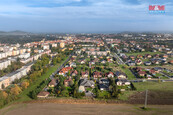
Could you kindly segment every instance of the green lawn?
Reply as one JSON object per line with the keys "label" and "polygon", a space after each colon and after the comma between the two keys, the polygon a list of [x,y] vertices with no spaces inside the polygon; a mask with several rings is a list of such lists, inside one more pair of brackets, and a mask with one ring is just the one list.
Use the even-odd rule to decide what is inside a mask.
{"label": "green lawn", "polygon": [[127,76],[129,80],[136,79],[136,78],[132,73],[126,65],[125,68],[122,66],[120,66],[122,72],[124,72]]}
{"label": "green lawn", "polygon": [[151,54],[149,55],[160,54],[164,54],[161,52],[142,52],[134,53],[130,52],[132,53],[124,53],[128,56],[132,55],[136,56],[140,54],[140,55]]}
{"label": "green lawn", "polygon": [[155,76],[157,77],[161,77],[163,75],[159,73],[156,73]]}
{"label": "green lawn", "polygon": [[141,82],[137,83],[133,83],[134,85],[137,89],[136,91],[125,91],[120,93],[122,94],[120,94],[118,99],[123,100],[128,100],[129,97],[134,94],[138,92],[139,91],[145,91],[147,89],[151,91],[151,90],[153,91],[160,92],[164,92],[162,93],[167,92],[173,92],[173,82],[160,82],[162,83],[156,82]]}
{"label": "green lawn", "polygon": [[173,82],[160,82],[162,83],[156,82],[141,82],[137,83],[133,83],[134,85],[137,89],[137,91],[143,91],[147,89],[152,90],[168,91],[173,91]]}

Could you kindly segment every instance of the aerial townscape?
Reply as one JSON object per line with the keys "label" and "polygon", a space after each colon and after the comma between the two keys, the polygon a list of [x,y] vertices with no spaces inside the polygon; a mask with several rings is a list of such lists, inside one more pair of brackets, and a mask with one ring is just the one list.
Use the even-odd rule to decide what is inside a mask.
{"label": "aerial townscape", "polygon": [[0,0],[0,115],[173,115],[173,0]]}
{"label": "aerial townscape", "polygon": [[[22,35],[22,40],[15,39],[18,43],[1,43],[0,46],[0,66],[0,90],[1,88],[0,95],[1,97],[0,106],[3,107],[10,104],[18,102],[26,102],[34,100],[41,101],[49,101],[62,98],[65,99],[76,99],[79,104],[81,99],[86,101],[91,100],[94,102],[107,103],[113,103],[144,104],[145,94],[145,90],[149,90],[148,97],[148,104],[172,104],[173,102],[172,98],[173,66],[173,34],[139,33],[129,33],[107,34],[46,34],[42,35],[26,34],[26,33]],[[36,36],[40,38],[36,41],[30,39],[30,42],[24,43],[23,41]]]}

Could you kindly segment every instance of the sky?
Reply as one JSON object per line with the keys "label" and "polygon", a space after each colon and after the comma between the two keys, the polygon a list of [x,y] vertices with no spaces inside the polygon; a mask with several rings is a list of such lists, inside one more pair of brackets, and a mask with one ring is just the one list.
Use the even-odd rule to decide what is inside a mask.
{"label": "sky", "polygon": [[[0,31],[11,31],[18,30],[30,32],[35,32],[64,33],[110,33],[126,31],[140,32],[145,31],[154,31],[173,32],[173,0],[0,0]],[[149,5],[165,5],[165,13],[150,13],[148,9]]]}

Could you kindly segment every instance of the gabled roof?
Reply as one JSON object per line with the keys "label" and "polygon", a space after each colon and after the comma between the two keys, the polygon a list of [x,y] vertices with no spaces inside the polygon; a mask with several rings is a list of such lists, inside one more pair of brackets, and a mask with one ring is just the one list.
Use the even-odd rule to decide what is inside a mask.
{"label": "gabled roof", "polygon": [[112,75],[114,75],[114,73],[110,71],[111,72],[106,73],[105,76],[107,76],[111,74]]}
{"label": "gabled roof", "polygon": [[117,76],[123,75],[126,76],[126,74],[119,71],[116,71],[115,74]]}
{"label": "gabled roof", "polygon": [[45,91],[41,91],[37,96],[45,96],[50,94],[50,93]]}
{"label": "gabled roof", "polygon": [[86,79],[82,79],[79,81],[80,85],[80,86],[91,87],[95,84],[94,81]]}
{"label": "gabled roof", "polygon": [[72,74],[78,74],[77,70],[75,70],[70,73]]}
{"label": "gabled roof", "polygon": [[137,73],[142,74],[146,74],[146,72],[144,71],[140,71]]}
{"label": "gabled roof", "polygon": [[89,75],[89,72],[87,71],[83,72],[80,73],[83,75]]}
{"label": "gabled roof", "polygon": [[109,88],[109,84],[107,83],[105,84],[99,84],[99,88],[105,88],[105,89]]}
{"label": "gabled roof", "polygon": [[93,72],[93,75],[102,75],[102,72],[98,72],[97,71]]}
{"label": "gabled roof", "polygon": [[56,80],[55,79],[51,79],[53,80],[48,84],[51,85],[56,85]]}

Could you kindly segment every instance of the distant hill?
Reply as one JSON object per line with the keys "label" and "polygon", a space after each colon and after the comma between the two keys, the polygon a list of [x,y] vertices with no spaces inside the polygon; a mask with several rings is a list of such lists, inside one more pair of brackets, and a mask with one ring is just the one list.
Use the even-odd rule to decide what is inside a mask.
{"label": "distant hill", "polygon": [[10,32],[0,31],[0,35],[25,35],[30,34],[28,32],[17,30],[13,31],[8,31]]}
{"label": "distant hill", "polygon": [[4,31],[0,31],[0,33],[7,33]]}

